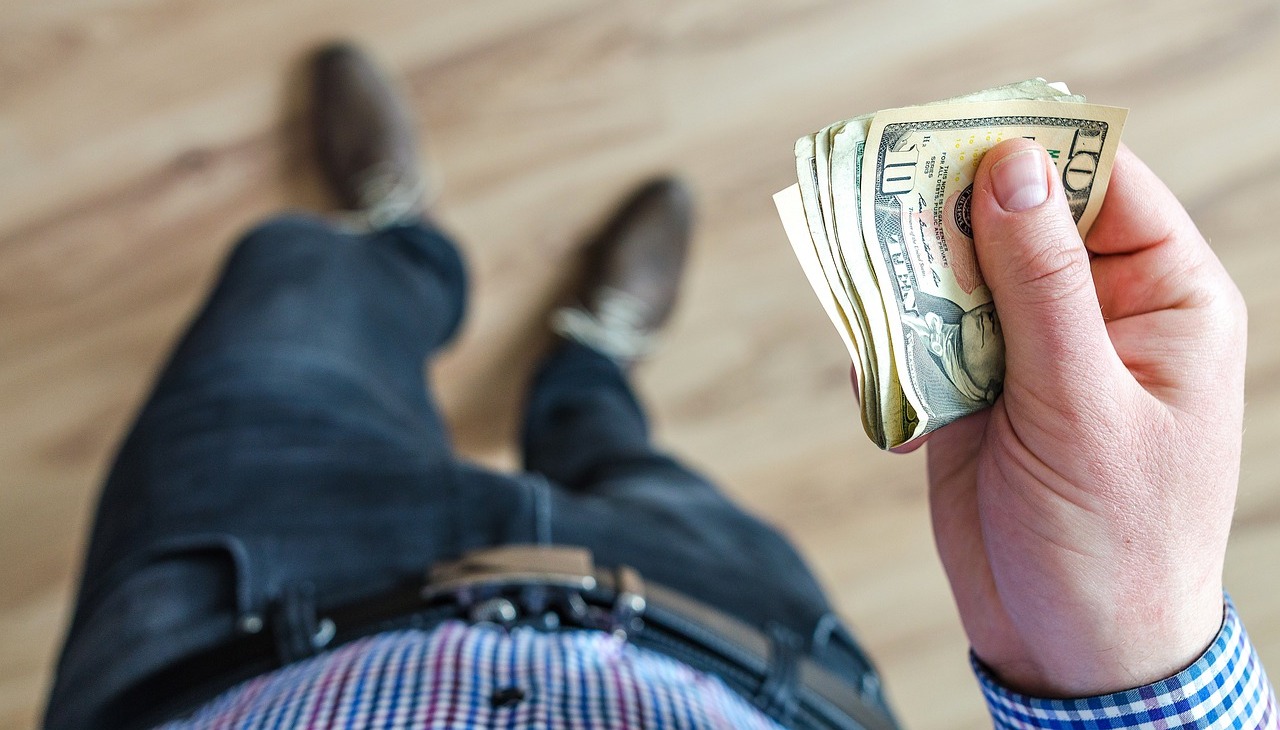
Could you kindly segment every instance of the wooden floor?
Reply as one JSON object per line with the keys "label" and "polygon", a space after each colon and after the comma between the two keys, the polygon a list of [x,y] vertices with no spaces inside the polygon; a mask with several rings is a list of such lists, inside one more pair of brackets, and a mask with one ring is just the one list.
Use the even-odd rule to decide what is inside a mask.
{"label": "wooden floor", "polygon": [[202,297],[237,232],[283,207],[314,207],[323,201],[299,142],[298,78],[307,49],[335,36],[358,38],[401,75],[444,185],[440,214],[465,243],[474,273],[474,305],[463,338],[437,366],[440,395],[465,453],[490,464],[510,465],[515,406],[539,337],[539,322],[580,239],[629,186],[651,172],[679,171],[697,188],[701,215],[686,295],[663,352],[639,375],[665,442],[714,475],[749,507],[776,520],[799,542],[884,670],[893,702],[910,728],[976,728],[988,724],[964,657],[966,646],[930,541],[921,456],[895,457],[877,452],[860,432],[842,347],[804,280],[775,217],[769,195],[791,182],[793,138],[835,119],[1038,75],[1063,80],[1095,101],[1132,107],[1125,139],[1179,194],[1236,278],[1252,309],[1247,426],[1240,501],[1227,578],[1263,656],[1280,672],[1280,490],[1280,287],[1275,215],[1280,209],[1280,120],[1275,71],[1280,66],[1280,7],[1272,0],[1208,3],[1197,0],[891,3],[884,0],[482,0],[6,0],[0,7],[0,563],[0,728],[34,726],[62,630],[98,483],[115,446],[168,347]]}

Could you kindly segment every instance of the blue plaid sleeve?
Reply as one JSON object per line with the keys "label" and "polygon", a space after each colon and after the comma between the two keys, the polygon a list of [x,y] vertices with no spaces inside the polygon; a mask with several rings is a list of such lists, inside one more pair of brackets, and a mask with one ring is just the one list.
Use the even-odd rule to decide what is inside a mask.
{"label": "blue plaid sleeve", "polygon": [[1098,730],[1106,728],[1148,728],[1162,730],[1180,728],[1280,729],[1275,693],[1231,601],[1227,598],[1222,628],[1212,645],[1194,664],[1171,678],[1138,688],[1103,696],[1062,700],[1034,698],[1006,689],[972,653],[971,663],[978,678],[997,730],[1033,728],[1082,730]]}

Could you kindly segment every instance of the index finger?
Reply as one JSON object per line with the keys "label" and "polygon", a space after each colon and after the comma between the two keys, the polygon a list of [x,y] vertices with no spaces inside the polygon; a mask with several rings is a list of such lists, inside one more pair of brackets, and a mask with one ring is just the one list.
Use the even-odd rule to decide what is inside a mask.
{"label": "index finger", "polygon": [[1207,246],[1180,202],[1161,180],[1126,145],[1120,144],[1102,207],[1085,240],[1086,248],[1096,255],[1130,254],[1165,244],[1187,249],[1179,254],[1211,255]]}

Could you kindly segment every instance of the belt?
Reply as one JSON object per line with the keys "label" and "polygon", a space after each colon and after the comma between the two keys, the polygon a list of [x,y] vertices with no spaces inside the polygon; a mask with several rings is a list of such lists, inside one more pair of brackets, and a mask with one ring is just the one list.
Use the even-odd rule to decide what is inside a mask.
{"label": "belt", "polygon": [[[751,702],[771,680],[777,643],[752,626],[676,591],[645,580],[632,568],[597,569],[589,549],[563,546],[511,545],[477,551],[432,567],[424,584],[305,616],[311,637],[301,645],[258,621],[242,625],[242,633],[233,639],[188,657],[148,677],[118,697],[103,711],[103,727],[151,726],[200,705],[239,682],[277,669],[291,658],[300,659],[330,647],[386,631],[409,628],[427,629],[453,618],[507,625],[532,624],[547,629],[570,626],[613,632],[640,646],[674,657],[697,670],[714,675]],[[776,719],[783,718],[796,727],[850,730],[895,730],[896,724],[863,688],[853,686],[806,655],[793,660],[794,693],[787,708],[756,705]]]}

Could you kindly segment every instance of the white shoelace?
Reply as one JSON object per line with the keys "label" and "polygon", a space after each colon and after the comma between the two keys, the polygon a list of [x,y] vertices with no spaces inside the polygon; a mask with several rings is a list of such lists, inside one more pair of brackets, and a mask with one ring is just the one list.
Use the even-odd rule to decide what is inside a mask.
{"label": "white shoelace", "polygon": [[590,347],[617,361],[628,362],[639,359],[652,352],[656,346],[656,334],[641,325],[649,318],[649,306],[640,299],[613,288],[602,288],[597,295],[597,311],[593,313],[581,307],[567,307],[556,310],[551,316],[551,327],[557,334]]}
{"label": "white shoelace", "polygon": [[359,209],[340,214],[340,222],[343,227],[354,232],[373,232],[416,220],[422,211],[429,187],[425,176],[419,175],[407,180],[396,174],[394,164],[382,163],[367,171],[359,187]]}

